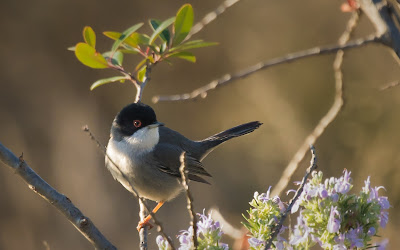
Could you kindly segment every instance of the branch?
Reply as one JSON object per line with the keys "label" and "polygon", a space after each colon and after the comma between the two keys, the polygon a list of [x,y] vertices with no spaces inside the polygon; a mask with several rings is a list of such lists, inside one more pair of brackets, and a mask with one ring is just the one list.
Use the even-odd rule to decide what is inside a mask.
{"label": "branch", "polygon": [[[343,85],[341,68],[343,57],[343,50],[338,50],[335,60],[333,64],[335,80],[335,98],[333,103],[331,107],[327,113],[321,119],[317,125],[314,129],[307,137],[301,146],[295,154],[284,171],[279,181],[276,185],[272,192],[272,195],[278,195],[285,189],[289,182],[291,177],[294,173],[297,168],[304,157],[308,149],[308,145],[315,144],[316,140],[320,137],[327,127],[337,116],[341,109],[343,105]],[[359,14],[355,11],[347,24],[345,31],[339,39],[339,44],[346,44],[358,23],[359,18]]]}
{"label": "branch", "polygon": [[214,10],[203,17],[203,19],[194,25],[185,40],[187,40],[200,31],[207,25],[213,21],[220,15],[225,12],[225,10],[233,5],[238,2],[240,1],[238,0],[226,0]]}
{"label": "branch", "polygon": [[395,81],[391,82],[381,87],[380,90],[382,91],[395,87],[400,85],[400,81]]}
{"label": "branch", "polygon": [[56,190],[47,183],[38,175],[32,170],[24,160],[22,155],[18,158],[8,149],[0,143],[0,160],[5,164],[11,168],[27,183],[29,188],[55,207],[60,212],[70,221],[81,234],[85,236],[88,241],[97,249],[116,249],[102,234],[95,226],[91,220],[87,217],[72,203],[70,199]]}
{"label": "branch", "polygon": [[317,167],[316,162],[317,164],[317,159],[315,149],[313,145],[310,145],[312,156],[310,163],[310,165],[306,172],[305,176],[303,178],[300,186],[297,190],[293,198],[290,200],[289,205],[284,212],[285,213],[281,213],[281,216],[279,221],[274,227],[271,231],[271,235],[265,247],[265,250],[267,250],[271,247],[272,243],[272,241],[276,238],[280,231],[287,216],[292,209],[292,208],[294,204],[300,196],[302,192],[307,180],[309,176]]}
{"label": "branch", "polygon": [[180,161],[181,165],[179,169],[179,170],[181,174],[182,182],[181,182],[186,192],[187,202],[187,209],[188,209],[191,220],[190,224],[193,230],[193,236],[192,238],[194,250],[198,248],[197,229],[197,221],[193,206],[193,198],[190,192],[189,187],[187,181],[188,180],[187,175],[188,174],[186,169],[185,162],[185,152],[183,152],[180,157]]}
{"label": "branch", "polygon": [[378,36],[382,38],[382,43],[392,49],[396,55],[395,57],[399,63],[400,53],[400,31],[398,27],[398,18],[399,14],[396,8],[389,2],[385,0],[359,0],[359,2],[361,9],[373,24],[376,30]]}
{"label": "branch", "polygon": [[373,35],[363,38],[354,40],[344,44],[339,44],[331,46],[323,47],[316,47],[309,49],[293,53],[287,55],[263,62],[254,65],[244,70],[231,75],[232,74],[227,74],[220,78],[212,81],[208,84],[193,91],[189,93],[166,96],[154,96],[152,100],[155,103],[163,101],[185,101],[200,98],[198,97],[204,98],[207,96],[208,92],[222,86],[232,82],[236,80],[244,78],[252,74],[270,67],[286,63],[292,62],[297,60],[319,55],[328,54],[334,53],[340,50],[344,50],[351,49],[359,47],[366,45],[370,43],[378,43],[381,41],[380,37]]}
{"label": "branch", "polygon": [[141,101],[144,89],[146,85],[149,81],[150,79],[151,67],[151,63],[147,59],[146,66],[145,79],[143,82],[135,81],[134,82],[137,89],[137,95],[136,93],[135,103],[137,103]]}
{"label": "branch", "polygon": [[[139,216],[141,216],[143,206],[146,209],[148,214],[150,214],[152,219],[154,223],[157,227],[157,231],[165,238],[170,245],[172,250],[174,250],[175,249],[171,239],[167,236],[163,230],[163,228],[161,222],[156,218],[154,213],[152,211],[147,205],[144,201],[144,199],[138,195],[138,193],[132,185],[128,181],[128,183],[135,198],[139,199],[140,208],[141,208]],[[106,148],[98,141],[87,125],[86,124],[83,128],[84,132],[88,133],[89,137],[93,140],[112,164],[119,170],[122,177],[126,179],[127,179],[126,175],[122,172],[116,163],[110,158],[106,152]],[[140,241],[140,245],[147,240],[147,235],[143,234],[148,230],[144,230],[144,228],[143,227],[139,232]]]}
{"label": "branch", "polygon": [[[148,248],[147,241],[148,243],[148,228],[149,227],[145,226],[139,231],[140,245],[140,250],[147,250]],[[144,201],[141,199],[139,199],[139,206],[140,210],[139,214],[140,218],[141,221],[145,219],[146,217],[146,210]]]}

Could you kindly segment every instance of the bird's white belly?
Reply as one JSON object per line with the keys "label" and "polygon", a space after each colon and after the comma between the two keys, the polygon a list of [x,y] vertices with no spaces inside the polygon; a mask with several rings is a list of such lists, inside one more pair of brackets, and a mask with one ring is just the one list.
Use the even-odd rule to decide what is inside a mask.
{"label": "bird's white belly", "polygon": [[111,159],[106,159],[106,165],[109,170],[115,179],[119,181],[127,190],[133,193],[132,186],[141,197],[156,201],[166,201],[172,199],[178,195],[182,189],[181,185],[177,178],[158,170],[155,166],[149,166],[145,165],[145,161],[141,160],[141,157],[145,157],[153,148],[139,146],[134,144],[130,144],[123,140],[117,141],[110,139],[107,149],[107,156]]}

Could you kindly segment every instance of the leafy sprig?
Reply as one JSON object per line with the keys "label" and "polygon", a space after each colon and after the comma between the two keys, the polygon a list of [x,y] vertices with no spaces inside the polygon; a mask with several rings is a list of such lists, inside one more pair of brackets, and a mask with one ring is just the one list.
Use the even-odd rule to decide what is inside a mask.
{"label": "leafy sprig", "polygon": [[[163,21],[155,19],[150,19],[149,24],[153,31],[152,35],[137,32],[145,23],[139,23],[134,25],[122,32],[110,31],[102,32],[105,36],[115,41],[109,51],[101,53],[96,50],[96,35],[92,28],[88,26],[84,27],[83,32],[83,36],[84,42],[77,43],[75,47],[69,49],[74,51],[77,58],[83,65],[96,69],[113,69],[120,72],[123,76],[115,76],[98,80],[91,85],[91,90],[108,83],[129,80],[135,84],[140,92],[147,81],[151,66],[164,61],[170,63],[170,59],[175,58],[182,59],[191,62],[196,62],[196,56],[188,50],[216,45],[218,43],[212,42],[206,42],[202,40],[194,40],[188,41],[188,35],[193,25],[194,17],[193,7],[189,4],[184,4],[178,11],[176,15]],[[134,68],[133,72],[127,72],[123,66],[124,55],[138,55],[143,58]]]}

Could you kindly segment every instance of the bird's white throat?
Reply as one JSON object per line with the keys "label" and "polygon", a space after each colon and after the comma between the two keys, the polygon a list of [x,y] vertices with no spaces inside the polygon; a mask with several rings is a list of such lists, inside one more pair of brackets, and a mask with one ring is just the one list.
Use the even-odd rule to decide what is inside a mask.
{"label": "bird's white throat", "polygon": [[125,141],[132,146],[132,149],[139,151],[146,152],[150,151],[156,146],[159,141],[159,128],[157,127],[145,127],[138,130],[132,135],[128,137],[124,137]]}

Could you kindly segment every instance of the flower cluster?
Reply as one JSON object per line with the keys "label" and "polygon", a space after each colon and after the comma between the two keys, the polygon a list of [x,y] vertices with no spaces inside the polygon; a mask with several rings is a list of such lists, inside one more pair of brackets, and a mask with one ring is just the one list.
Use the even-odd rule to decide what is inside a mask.
{"label": "flower cluster", "polygon": [[[285,211],[285,207],[278,196],[271,198],[270,195],[271,186],[266,193],[259,194],[258,192],[255,192],[253,200],[249,203],[251,207],[248,211],[249,217],[244,216],[247,222],[242,224],[249,230],[251,236],[248,241],[251,249],[264,249],[266,242],[269,238],[273,227],[278,221],[280,217],[281,212]],[[281,235],[285,232],[286,227],[282,227],[276,239],[273,243],[277,249],[287,249],[289,245],[287,241]]]}
{"label": "flower cluster", "polygon": [[[298,213],[297,222],[294,226],[282,227],[277,236],[272,242],[272,249],[309,249],[316,245],[326,249],[340,250],[351,249],[365,249],[375,247],[371,243],[374,236],[376,236],[380,227],[384,228],[388,222],[388,211],[390,204],[387,197],[378,195],[378,191],[384,187],[372,187],[369,176],[359,195],[349,193],[352,188],[351,172],[344,170],[343,175],[337,179],[333,177],[323,180],[322,172],[312,172],[312,178],[303,186],[303,191],[292,207],[291,213]],[[283,214],[287,209],[278,196],[270,197],[270,187],[266,193],[255,192],[253,199],[250,203],[251,207],[248,211],[248,217],[244,216],[245,220],[244,225],[249,231],[249,237],[248,241],[250,249],[254,250],[265,249],[266,243],[270,240],[271,234]],[[222,234],[221,225],[211,219],[211,214],[206,215],[203,210],[203,214],[198,214],[200,219],[197,225],[198,230],[197,237],[199,245],[197,249],[229,250],[228,245],[220,242]],[[191,227],[187,230],[182,231],[178,237],[180,244],[179,250],[194,249],[193,242],[193,231]],[[160,250],[170,250],[169,244],[159,235],[156,242]],[[379,244],[379,250],[384,249],[389,242],[385,240]],[[284,232],[290,227],[289,234]]]}
{"label": "flower cluster", "polygon": [[[199,244],[197,249],[202,250],[202,249],[225,250],[229,249],[228,245],[220,242],[223,233],[222,228],[219,222],[215,222],[211,217],[211,214],[205,215],[205,212],[203,210],[203,214],[197,214],[200,218],[197,224],[197,239]],[[192,227],[189,227],[188,230],[183,230],[177,237],[180,243],[179,250],[189,250],[194,249],[193,240],[193,231]],[[170,248],[167,241],[160,235],[156,239],[158,246],[160,250],[169,250]]]}
{"label": "flower cluster", "polygon": [[317,244],[326,249],[349,249],[366,248],[371,246],[372,237],[377,235],[379,227],[385,227],[388,221],[388,210],[390,205],[387,197],[379,196],[378,191],[381,187],[372,187],[370,181],[370,177],[365,181],[365,185],[359,195],[349,194],[349,192],[352,188],[351,172],[344,170],[343,175],[339,178],[331,178],[323,180],[323,176],[322,172],[312,172],[312,179],[307,182],[301,195],[292,208],[292,214],[301,209],[298,218],[289,242],[293,247],[300,248],[309,248],[314,245]]}

